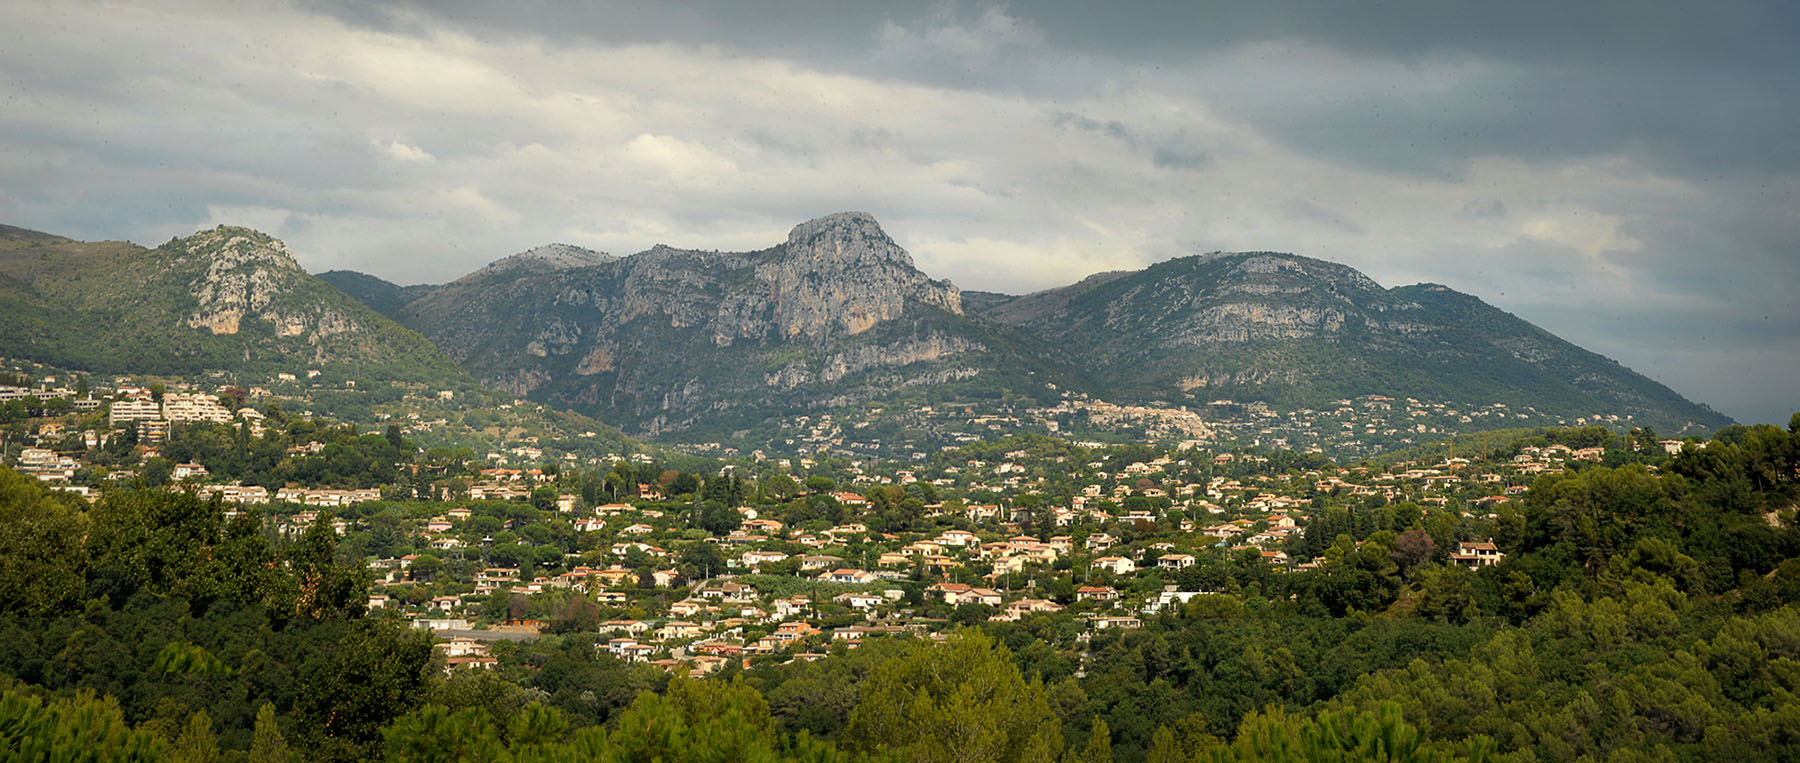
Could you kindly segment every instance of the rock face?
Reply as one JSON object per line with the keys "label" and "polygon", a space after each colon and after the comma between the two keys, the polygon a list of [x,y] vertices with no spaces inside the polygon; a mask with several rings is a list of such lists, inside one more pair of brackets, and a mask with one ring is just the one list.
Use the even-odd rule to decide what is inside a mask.
{"label": "rock face", "polygon": [[932,282],[914,268],[910,256],[886,235],[872,217],[862,213],[840,213],[803,223],[793,228],[779,256],[758,264],[755,277],[767,285],[775,328],[782,338],[825,338],[835,331],[854,336],[886,321],[902,317],[908,299],[961,315],[960,291],[946,282]]}
{"label": "rock face", "polygon": [[284,243],[252,229],[221,226],[147,250],[124,242],[83,243],[55,237],[15,238],[0,246],[0,325],[0,352],[90,370],[185,374],[208,370],[291,370],[294,364],[346,366],[375,377],[414,379],[460,377],[460,371],[428,342],[305,272]]}
{"label": "rock face", "polygon": [[244,318],[267,320],[277,337],[304,337],[315,346],[326,336],[356,330],[356,324],[340,310],[326,305],[314,310],[306,306],[279,306],[280,298],[292,291],[295,282],[309,278],[284,243],[248,229],[221,227],[190,236],[179,250],[180,263],[200,272],[187,286],[197,305],[185,323],[191,328],[207,328],[214,334],[237,334]]}
{"label": "rock face", "polygon": [[1023,375],[1050,366],[1017,347],[1026,340],[1003,325],[966,316],[956,286],[927,278],[870,215],[850,211],[796,225],[784,242],[757,252],[731,253],[658,247],[622,258],[599,256],[545,258],[530,252],[510,257],[412,299],[398,312],[403,322],[429,337],[480,378],[517,393],[590,412],[639,433],[656,434],[725,421],[749,427],[772,415],[879,397],[922,380],[1012,379],[1026,387]]}

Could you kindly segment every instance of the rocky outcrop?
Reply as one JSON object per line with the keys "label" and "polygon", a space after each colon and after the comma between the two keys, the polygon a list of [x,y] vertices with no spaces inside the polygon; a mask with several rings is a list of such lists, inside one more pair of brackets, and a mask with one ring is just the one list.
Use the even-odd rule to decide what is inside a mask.
{"label": "rocky outcrop", "polygon": [[901,317],[910,299],[957,314],[962,312],[960,292],[949,283],[930,280],[914,268],[910,256],[882,231],[874,219],[865,213],[839,213],[803,223],[794,228],[778,254],[757,266],[756,277],[766,285],[776,331],[784,339],[799,337],[822,338],[836,332],[852,335],[862,333],[882,322]]}
{"label": "rocky outcrop", "polygon": [[[284,291],[295,277],[305,275],[283,242],[246,229],[222,227],[200,232],[186,239],[186,257],[201,268],[200,276],[188,284],[197,306],[185,322],[189,327],[207,329],[213,334],[236,334],[245,316],[263,317],[277,295]],[[298,334],[291,320],[272,320],[279,336]]]}

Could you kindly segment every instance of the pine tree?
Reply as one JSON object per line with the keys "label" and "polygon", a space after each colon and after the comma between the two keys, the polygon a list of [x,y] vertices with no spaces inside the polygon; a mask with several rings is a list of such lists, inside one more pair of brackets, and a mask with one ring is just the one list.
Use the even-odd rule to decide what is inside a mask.
{"label": "pine tree", "polygon": [[255,721],[249,759],[254,763],[287,763],[289,756],[288,750],[279,728],[273,704],[266,701],[259,709]]}

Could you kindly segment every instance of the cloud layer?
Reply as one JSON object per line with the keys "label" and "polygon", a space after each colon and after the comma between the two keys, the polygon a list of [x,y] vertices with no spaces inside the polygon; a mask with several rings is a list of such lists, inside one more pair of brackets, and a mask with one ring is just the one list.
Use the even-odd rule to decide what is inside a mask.
{"label": "cloud layer", "polygon": [[968,288],[1026,292],[1198,250],[1282,250],[1350,263],[1389,285],[1431,280],[1473,293],[1745,420],[1786,421],[1800,372],[1800,221],[1794,196],[1800,181],[1794,11],[1785,4],[1519,4],[1389,3],[1324,11],[1274,1],[1234,14],[1187,6],[995,5],[744,4],[658,8],[516,4],[137,6],[23,2],[0,13],[0,221],[73,236],[154,242],[219,223],[252,225],[288,240],[310,269],[355,268],[401,282],[440,282],[541,242],[562,241],[624,254],[657,244],[743,250],[776,243],[795,222],[844,208],[872,211],[928,272]]}

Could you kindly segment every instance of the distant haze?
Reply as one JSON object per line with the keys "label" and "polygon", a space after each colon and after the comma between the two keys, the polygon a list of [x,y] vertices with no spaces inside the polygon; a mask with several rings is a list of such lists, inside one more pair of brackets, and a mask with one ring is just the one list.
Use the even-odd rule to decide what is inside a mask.
{"label": "distant haze", "polygon": [[490,261],[555,241],[625,255],[657,244],[747,251],[779,243],[794,223],[846,208],[870,211],[926,272],[964,287],[1020,293],[1200,251],[1275,249],[1347,263],[1388,286],[1431,280],[1476,295],[1745,421],[1783,422],[1800,404],[1800,80],[1800,5],[1784,2],[1274,3],[1226,12],[1191,3],[557,3],[158,3],[154,9],[71,2],[7,2],[0,15],[0,222],[85,239],[128,239],[149,245],[220,223],[252,226],[286,240],[309,270],[356,269],[402,283],[449,281]]}

